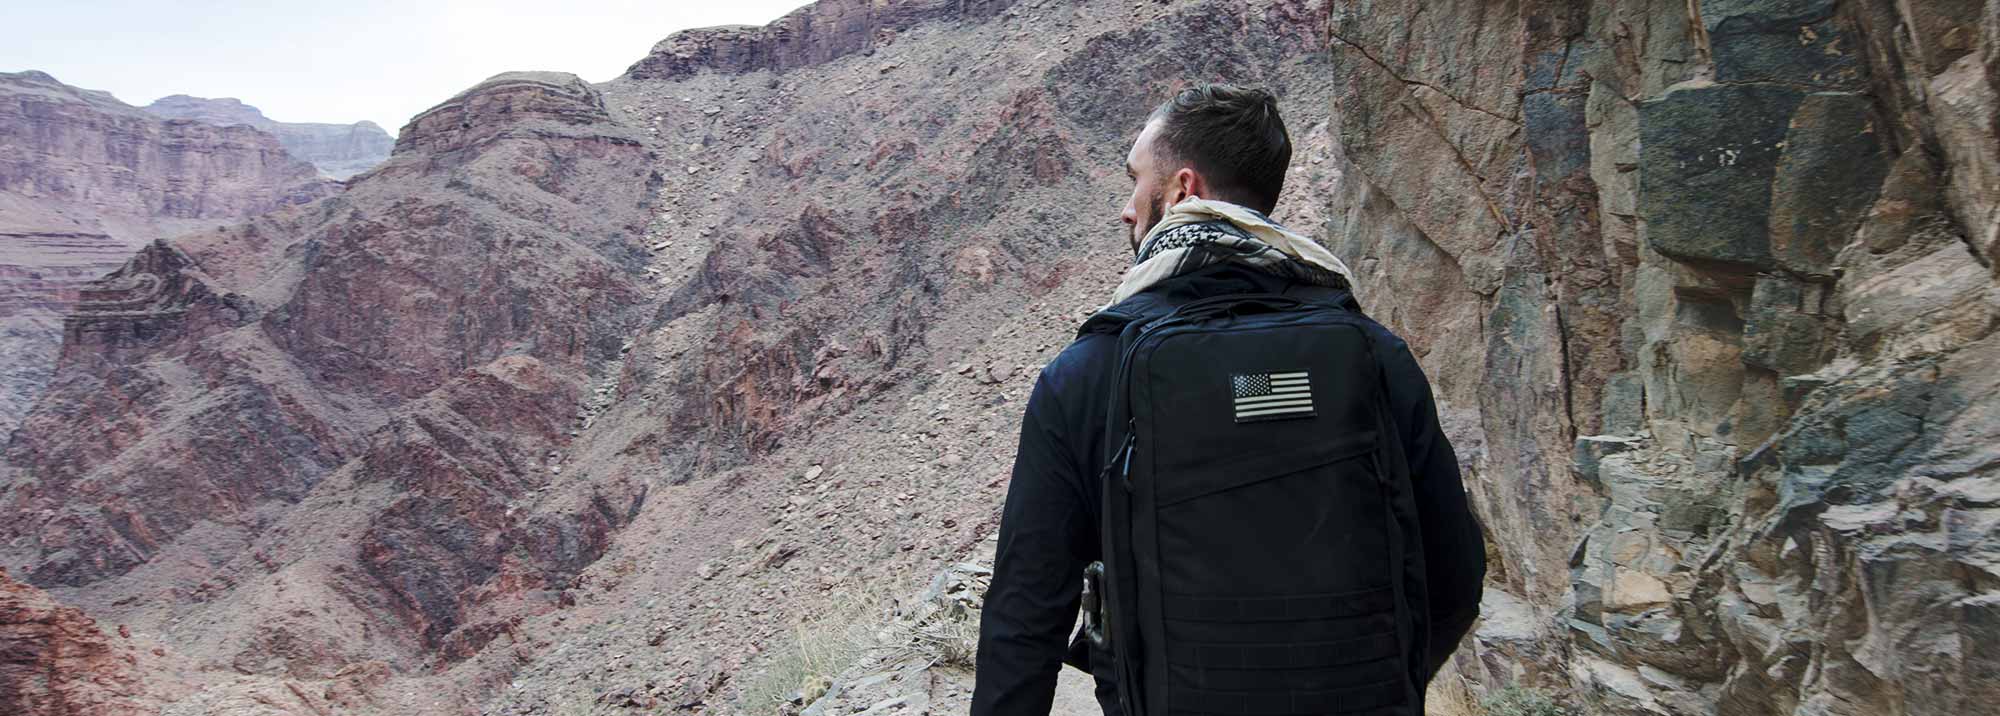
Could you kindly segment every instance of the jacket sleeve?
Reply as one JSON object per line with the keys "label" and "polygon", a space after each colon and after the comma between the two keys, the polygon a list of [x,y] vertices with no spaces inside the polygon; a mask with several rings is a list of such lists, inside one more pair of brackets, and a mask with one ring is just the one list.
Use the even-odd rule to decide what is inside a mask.
{"label": "jacket sleeve", "polygon": [[1432,392],[1419,364],[1403,341],[1390,337],[1381,346],[1390,407],[1406,452],[1423,539],[1430,628],[1425,676],[1427,680],[1448,660],[1477,617],[1486,565],[1482,531],[1470,509],[1454,451],[1441,429]]}
{"label": "jacket sleeve", "polygon": [[1063,434],[1060,406],[1044,375],[1032,390],[1022,423],[1020,440],[1000,524],[994,569],[980,622],[972,716],[1049,713],[1069,630],[1077,618],[1084,567],[1096,537],[1081,491],[1083,483]]}

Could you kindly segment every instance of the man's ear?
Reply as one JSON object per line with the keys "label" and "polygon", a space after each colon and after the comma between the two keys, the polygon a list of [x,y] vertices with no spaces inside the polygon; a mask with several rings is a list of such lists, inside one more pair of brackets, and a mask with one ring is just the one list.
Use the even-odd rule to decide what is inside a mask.
{"label": "man's ear", "polygon": [[1176,204],[1190,197],[1198,198],[1206,195],[1208,190],[1201,175],[1190,167],[1181,167],[1170,180],[1172,192],[1170,196],[1169,206]]}

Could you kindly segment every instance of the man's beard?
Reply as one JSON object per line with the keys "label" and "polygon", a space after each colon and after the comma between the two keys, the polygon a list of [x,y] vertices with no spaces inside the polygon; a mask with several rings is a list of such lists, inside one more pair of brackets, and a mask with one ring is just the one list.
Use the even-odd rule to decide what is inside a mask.
{"label": "man's beard", "polygon": [[1163,205],[1164,191],[1155,191],[1147,196],[1143,206],[1139,221],[1134,224],[1128,240],[1135,257],[1139,252],[1142,239],[1163,219]]}

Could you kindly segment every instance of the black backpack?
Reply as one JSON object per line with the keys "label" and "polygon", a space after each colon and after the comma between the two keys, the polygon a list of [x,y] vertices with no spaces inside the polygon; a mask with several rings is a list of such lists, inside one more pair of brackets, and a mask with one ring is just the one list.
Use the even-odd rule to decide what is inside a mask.
{"label": "black backpack", "polygon": [[1102,559],[1086,572],[1084,601],[1091,670],[1116,680],[1126,716],[1189,714],[1421,714],[1426,620],[1422,550],[1405,455],[1386,405],[1383,375],[1363,326],[1368,322],[1345,291],[1300,286],[1301,292],[1219,295],[1168,307],[1142,296],[1093,316],[1079,332],[1116,332],[1120,337],[1102,482]]}

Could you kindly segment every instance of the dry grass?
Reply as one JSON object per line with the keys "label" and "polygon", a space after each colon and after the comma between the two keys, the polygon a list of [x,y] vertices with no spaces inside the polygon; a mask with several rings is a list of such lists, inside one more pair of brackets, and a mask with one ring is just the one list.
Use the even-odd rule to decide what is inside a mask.
{"label": "dry grass", "polygon": [[901,621],[892,625],[888,659],[895,662],[924,661],[933,665],[968,669],[972,668],[977,647],[979,614],[977,610],[962,608],[944,608],[918,619]]}
{"label": "dry grass", "polygon": [[970,669],[974,664],[978,638],[978,626],[983,598],[990,581],[990,569],[982,564],[961,563],[952,566],[936,577],[924,597],[900,610],[887,631],[888,659],[900,663],[923,661],[935,666]]}
{"label": "dry grass", "polygon": [[876,627],[880,622],[885,598],[871,591],[837,595],[827,610],[794,624],[790,642],[755,679],[743,688],[739,695],[740,711],[747,714],[776,714],[781,705],[797,700],[804,706],[824,694],[833,678],[876,646]]}
{"label": "dry grass", "polygon": [[956,565],[941,576],[924,598],[899,604],[881,592],[868,591],[838,595],[830,607],[814,617],[795,624],[788,646],[775,656],[763,672],[740,691],[738,709],[747,714],[772,714],[791,702],[803,708],[828,691],[835,679],[850,669],[867,665],[862,662],[901,664],[920,662],[935,666],[971,669],[976,651],[980,596],[984,593],[986,574],[983,567]]}

